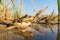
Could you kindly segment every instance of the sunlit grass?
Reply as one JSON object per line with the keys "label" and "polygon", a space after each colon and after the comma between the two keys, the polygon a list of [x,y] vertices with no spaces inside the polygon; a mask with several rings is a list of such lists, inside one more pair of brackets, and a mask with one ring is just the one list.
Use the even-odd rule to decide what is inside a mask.
{"label": "sunlit grass", "polygon": [[[44,30],[42,30],[40,29],[40,23],[37,23],[40,22],[40,20],[42,20],[43,18],[44,22],[43,23],[46,23],[44,25],[45,28],[48,28],[51,29],[52,32],[53,32],[52,26],[53,27],[51,23],[51,21],[55,20],[55,17],[57,19],[57,17],[53,15],[53,11],[51,15],[49,15],[44,18],[43,16],[40,16],[41,13],[43,13],[47,9],[47,7],[44,7],[35,16],[28,16],[28,15],[26,15],[22,17],[19,17],[19,14],[15,7],[14,0],[11,0],[12,4],[13,4],[14,13],[13,12],[11,12],[10,7],[7,5],[7,7],[6,8],[3,8],[3,6],[2,3],[0,3],[0,9],[2,9],[2,10],[0,10],[0,22],[2,23],[0,24],[0,40],[11,40],[12,39],[12,40],[16,40],[16,35],[18,35],[23,37],[23,40],[24,40],[24,38],[28,39],[34,36],[33,32],[31,31],[31,29],[34,29],[36,31],[42,34],[44,34]],[[3,9],[5,9],[3,10]],[[52,18],[50,19],[50,18]],[[48,20],[46,21],[46,20]],[[0,1],[1,2],[1,1]],[[13,13],[13,14],[12,13]],[[56,21],[57,21],[57,20]]]}

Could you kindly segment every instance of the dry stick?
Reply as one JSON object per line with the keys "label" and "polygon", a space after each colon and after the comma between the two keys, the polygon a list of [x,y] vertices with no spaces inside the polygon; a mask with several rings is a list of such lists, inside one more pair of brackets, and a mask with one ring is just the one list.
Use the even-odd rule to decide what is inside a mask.
{"label": "dry stick", "polygon": [[53,20],[59,15],[57,15],[50,20]]}
{"label": "dry stick", "polygon": [[22,0],[22,4],[20,4],[20,17],[22,17],[22,12],[23,4],[24,0]]}
{"label": "dry stick", "polygon": [[47,7],[43,7],[35,16],[38,16],[47,9]]}
{"label": "dry stick", "polygon": [[34,8],[33,12],[37,12],[36,6],[34,4],[33,0],[31,0],[32,4]]}
{"label": "dry stick", "polygon": [[[48,27],[50,28],[53,33],[52,28],[52,26],[51,28],[49,21],[53,18],[51,16],[53,16],[53,14],[54,10],[49,18],[48,18],[46,22],[48,21],[49,22],[45,25],[50,25]],[[50,18],[51,18],[51,19],[50,20]]]}
{"label": "dry stick", "polygon": [[48,18],[49,22],[51,20],[53,16],[54,11],[54,9],[52,13]]}
{"label": "dry stick", "polygon": [[44,7],[34,16],[33,20],[37,17],[48,8],[46,7]]}
{"label": "dry stick", "polygon": [[[18,12],[14,4],[14,0],[11,0],[11,1],[13,5],[14,10],[15,8],[16,14],[17,19],[19,17]],[[14,15],[14,17],[15,17],[15,16]]]}

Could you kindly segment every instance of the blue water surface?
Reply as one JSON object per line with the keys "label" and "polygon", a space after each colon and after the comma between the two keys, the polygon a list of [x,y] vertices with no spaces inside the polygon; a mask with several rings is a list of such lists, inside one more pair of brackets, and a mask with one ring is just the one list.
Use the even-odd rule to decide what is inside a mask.
{"label": "blue water surface", "polygon": [[[35,37],[33,37],[27,40],[55,40],[56,40],[58,31],[58,27],[55,25],[54,25],[53,29],[53,33],[50,29],[45,28],[44,31],[45,29],[45,33],[43,35],[37,32],[34,36]],[[16,40],[23,40],[19,37],[18,36]],[[28,39],[24,39],[26,40]]]}

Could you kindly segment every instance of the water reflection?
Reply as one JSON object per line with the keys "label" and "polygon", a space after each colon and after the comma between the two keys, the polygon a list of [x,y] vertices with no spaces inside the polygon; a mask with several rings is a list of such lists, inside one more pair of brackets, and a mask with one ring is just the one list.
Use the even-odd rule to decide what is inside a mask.
{"label": "water reflection", "polygon": [[[45,32],[42,36],[40,33],[36,32],[34,31],[36,30],[31,30],[35,32],[35,33],[34,37],[33,37],[27,40],[55,40],[56,40],[58,31],[58,26],[56,25],[52,25],[54,26],[53,29],[54,33],[52,33],[50,29],[44,28],[43,28]],[[22,38],[18,36],[17,36],[16,40],[22,40]],[[28,39],[24,39],[26,40]]]}
{"label": "water reflection", "polygon": [[[16,34],[14,34],[13,32],[10,31],[9,32],[7,32],[3,30],[2,33],[0,32],[0,40],[1,40],[1,35],[3,39],[2,40],[56,40],[57,37],[57,33],[58,33],[58,25],[53,25],[53,32],[50,29],[47,28],[45,28],[42,26],[40,25],[40,28],[41,30],[44,30],[44,33],[42,34],[33,29],[31,30],[33,32],[34,36],[30,38],[27,39],[27,38],[23,38],[21,35],[16,35]],[[0,30],[1,31],[1,30]],[[8,38],[8,39],[7,39]]]}

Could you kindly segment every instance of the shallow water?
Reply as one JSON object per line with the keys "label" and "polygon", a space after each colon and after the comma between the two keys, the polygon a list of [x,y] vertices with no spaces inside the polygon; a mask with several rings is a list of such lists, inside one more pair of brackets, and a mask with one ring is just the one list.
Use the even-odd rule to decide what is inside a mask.
{"label": "shallow water", "polygon": [[[58,31],[58,25],[53,25],[53,33],[50,29],[46,28],[42,27],[44,26],[40,26],[41,30],[44,30],[44,34],[42,34],[38,32],[33,29],[31,30],[34,34],[34,37],[29,38],[28,40],[52,40],[56,40]],[[12,40],[25,40],[23,39],[27,40],[26,38],[22,39],[24,38],[20,36],[15,34],[13,32],[8,34],[10,35],[8,37]],[[5,38],[4,40],[9,40]]]}
{"label": "shallow water", "polygon": [[[51,30],[50,30],[46,28],[44,28],[45,32],[43,35],[37,32],[35,33],[34,37],[33,37],[28,40],[56,40],[58,31],[58,26],[56,25],[52,25],[54,26],[53,29],[54,32],[52,34]],[[19,37],[17,37],[16,40],[23,40]],[[26,38],[26,40],[27,40],[27,39]]]}

